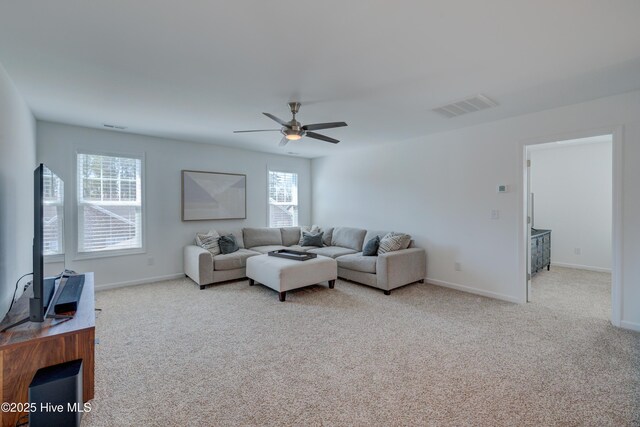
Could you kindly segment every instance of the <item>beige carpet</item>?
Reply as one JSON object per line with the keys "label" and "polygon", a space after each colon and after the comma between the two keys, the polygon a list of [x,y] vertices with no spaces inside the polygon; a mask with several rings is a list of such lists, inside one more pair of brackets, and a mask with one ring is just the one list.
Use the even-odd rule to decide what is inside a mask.
{"label": "beige carpet", "polygon": [[582,317],[586,316],[595,318],[610,319],[611,315],[611,274],[566,268],[555,267],[550,272],[544,271],[533,277],[533,289],[531,301],[535,304],[539,304],[551,309],[562,311],[566,314],[572,314]]}
{"label": "beige carpet", "polygon": [[543,425],[640,426],[640,334],[614,328],[608,321],[608,275],[555,268],[536,277],[534,303],[517,305],[424,284],[400,288],[387,297],[380,291],[340,280],[333,291],[322,285],[288,293],[286,303],[279,303],[275,292],[260,286],[249,287],[246,280],[200,290],[188,278],[97,293],[97,306],[103,310],[97,321],[96,392],[92,412],[83,417],[84,426],[101,426],[378,425],[437,425],[538,426]]}

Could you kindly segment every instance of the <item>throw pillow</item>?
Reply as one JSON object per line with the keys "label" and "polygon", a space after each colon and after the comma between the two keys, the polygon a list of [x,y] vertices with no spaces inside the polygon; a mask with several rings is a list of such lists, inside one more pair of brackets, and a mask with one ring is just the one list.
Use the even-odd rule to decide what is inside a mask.
{"label": "throw pillow", "polygon": [[409,248],[409,247],[411,243],[411,236],[409,235],[405,235],[407,236],[403,241],[403,243],[400,249],[402,250],[405,249]]}
{"label": "throw pillow", "polygon": [[322,247],[323,245],[323,232],[322,232],[315,234],[310,233],[306,232],[302,232],[303,236],[303,241],[302,246],[311,246]]}
{"label": "throw pillow", "polygon": [[330,227],[328,228],[323,228],[320,230],[324,233],[323,242],[324,246],[331,246],[332,236],[334,227]]}
{"label": "throw pillow", "polygon": [[239,247],[233,234],[228,234],[230,235],[221,236],[218,241],[220,248],[221,254],[227,254],[235,252],[239,250]]}
{"label": "throw pillow", "polygon": [[214,230],[210,230],[207,234],[200,233],[196,234],[195,240],[197,245],[203,248],[208,250],[213,256],[220,254],[220,249],[218,241],[220,237],[218,233]]}
{"label": "throw pillow", "polygon": [[402,238],[402,245],[400,245],[400,249],[407,249],[411,243],[411,236],[407,234],[405,234]]}
{"label": "throw pillow", "polygon": [[362,255],[365,256],[377,256],[380,243],[380,238],[379,236],[375,236],[375,237],[369,240],[365,245],[363,249]]}
{"label": "throw pillow", "polygon": [[300,229],[300,239],[298,243],[301,246],[303,246],[303,237],[304,239],[303,233],[305,232],[315,234],[319,232],[321,228],[317,225],[313,225],[311,226],[301,226]]}
{"label": "throw pillow", "polygon": [[400,233],[390,232],[383,237],[380,241],[378,251],[378,255],[389,252],[400,250],[403,246],[408,245],[410,240],[410,236],[406,234]]}

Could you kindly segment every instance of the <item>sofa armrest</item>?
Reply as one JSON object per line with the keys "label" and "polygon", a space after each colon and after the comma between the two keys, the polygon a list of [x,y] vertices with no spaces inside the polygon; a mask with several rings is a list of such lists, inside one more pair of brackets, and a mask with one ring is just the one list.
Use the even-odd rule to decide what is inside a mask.
{"label": "sofa armrest", "polygon": [[389,290],[411,283],[425,279],[426,275],[426,251],[422,248],[411,248],[382,254],[377,257],[376,273],[378,288]]}
{"label": "sofa armrest", "polygon": [[207,250],[195,245],[189,245],[184,248],[184,273],[201,286],[212,283],[213,281],[213,255]]}

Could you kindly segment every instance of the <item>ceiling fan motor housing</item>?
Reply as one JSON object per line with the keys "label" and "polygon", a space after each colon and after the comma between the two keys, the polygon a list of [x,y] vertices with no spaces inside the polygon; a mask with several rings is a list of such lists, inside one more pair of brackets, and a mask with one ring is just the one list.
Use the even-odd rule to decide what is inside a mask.
{"label": "ceiling fan motor housing", "polygon": [[288,102],[293,117],[281,130],[284,136],[289,140],[297,140],[301,139],[305,135],[305,131],[302,127],[301,123],[296,120],[296,115],[300,109],[301,103],[297,102]]}

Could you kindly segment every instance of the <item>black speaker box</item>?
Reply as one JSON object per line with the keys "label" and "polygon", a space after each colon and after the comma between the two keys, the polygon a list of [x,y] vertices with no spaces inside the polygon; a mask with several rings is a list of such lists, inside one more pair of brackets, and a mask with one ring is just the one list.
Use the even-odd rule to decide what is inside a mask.
{"label": "black speaker box", "polygon": [[29,402],[35,410],[29,413],[29,427],[35,427],[45,426],[50,427],[69,427],[80,426],[81,417],[83,412],[82,375],[82,360],[77,360],[39,369],[35,374],[28,391]]}

